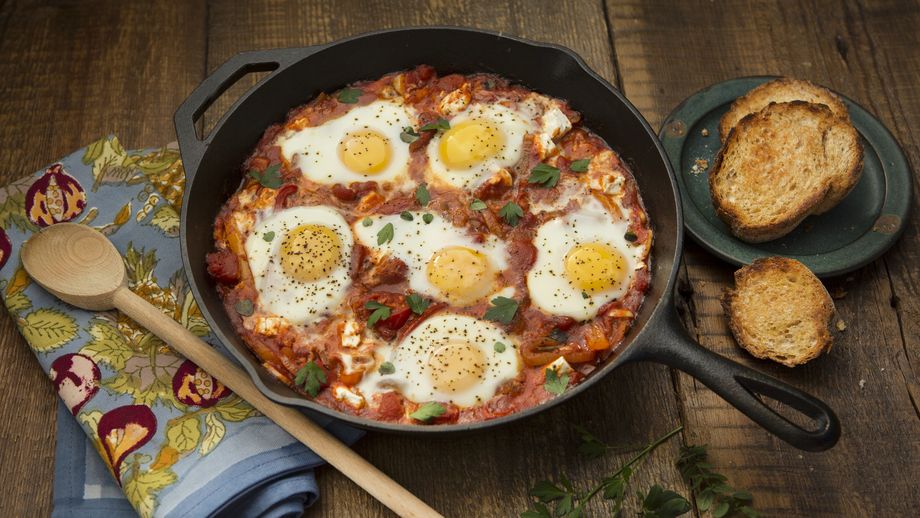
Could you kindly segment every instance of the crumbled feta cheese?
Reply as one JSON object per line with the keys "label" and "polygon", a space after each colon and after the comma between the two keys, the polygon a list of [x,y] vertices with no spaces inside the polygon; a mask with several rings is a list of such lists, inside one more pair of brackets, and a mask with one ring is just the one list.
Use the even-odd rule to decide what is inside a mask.
{"label": "crumbled feta cheese", "polygon": [[439,112],[446,117],[450,117],[464,110],[470,102],[471,98],[468,85],[464,84],[459,88],[450,92],[442,98],[439,104]]}
{"label": "crumbled feta cheese", "polygon": [[360,345],[362,338],[362,330],[360,324],[353,320],[348,320],[342,328],[341,341],[342,346],[348,348],[356,348]]}
{"label": "crumbled feta cheese", "polygon": [[573,372],[573,369],[570,364],[566,361],[564,357],[559,357],[554,361],[546,367],[555,371],[559,376]]}
{"label": "crumbled feta cheese", "polygon": [[333,390],[333,394],[336,399],[343,402],[356,409],[359,409],[363,407],[365,403],[365,399],[361,395],[354,392],[345,386],[343,385],[336,385]]}

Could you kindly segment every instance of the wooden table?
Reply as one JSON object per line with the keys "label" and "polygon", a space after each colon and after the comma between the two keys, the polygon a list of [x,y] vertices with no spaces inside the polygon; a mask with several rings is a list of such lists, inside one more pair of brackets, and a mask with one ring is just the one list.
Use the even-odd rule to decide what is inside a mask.
{"label": "wooden table", "polygon": [[[568,46],[581,54],[594,69],[624,91],[655,127],[686,96],[714,82],[742,75],[781,74],[810,79],[845,93],[877,115],[899,139],[915,171],[920,163],[920,6],[917,2],[757,1],[732,2],[688,1],[430,1],[390,2],[382,0],[99,2],[5,1],[0,8],[0,159],[3,181],[25,175],[104,134],[114,131],[128,148],[174,141],[172,112],[198,82],[232,54],[243,50],[316,44],[375,29],[422,24],[444,24],[482,27]],[[689,495],[673,464],[680,443],[708,444],[712,463],[736,485],[755,494],[754,506],[768,516],[916,516],[920,473],[920,214],[915,210],[900,242],[881,259],[850,275],[826,281],[846,326],[829,355],[794,370],[750,358],[732,343],[718,300],[734,269],[688,242],[680,275],[679,306],[689,329],[706,347],[796,385],[827,401],[839,413],[844,435],[832,451],[815,454],[799,452],[766,433],[692,378],[656,365],[631,365],[620,370],[582,397],[525,423],[466,438],[426,439],[370,434],[357,445],[357,450],[448,516],[509,516],[527,508],[527,490],[536,480],[563,472],[576,481],[598,480],[630,456],[629,452],[590,461],[579,457],[573,423],[581,423],[607,441],[624,446],[640,445],[683,423],[682,437],[665,445],[642,467],[632,488],[645,489],[656,481]],[[0,493],[0,516],[47,515],[51,509],[55,395],[9,317],[0,317],[0,416],[0,458],[6,489]],[[307,516],[385,516],[387,511],[334,470],[317,471],[323,497]],[[227,95],[218,103],[217,112],[229,105]],[[604,515],[599,501],[591,512]]]}

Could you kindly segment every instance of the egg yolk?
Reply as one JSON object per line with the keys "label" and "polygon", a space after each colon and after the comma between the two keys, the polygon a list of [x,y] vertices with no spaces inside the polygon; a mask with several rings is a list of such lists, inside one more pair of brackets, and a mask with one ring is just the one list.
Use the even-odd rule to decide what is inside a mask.
{"label": "egg yolk", "polygon": [[336,232],[327,226],[311,224],[306,224],[297,227],[287,234],[281,244],[280,253],[281,267],[285,274],[298,281],[305,282],[312,282],[326,277],[334,271],[339,263],[342,251],[342,243]]}
{"label": "egg yolk", "polygon": [[623,255],[617,250],[603,243],[592,242],[580,244],[572,248],[567,254],[564,261],[564,269],[567,279],[576,287],[590,294],[601,292],[620,285],[626,276],[626,261]]}
{"label": "egg yolk", "polygon": [[503,134],[492,124],[478,120],[468,120],[453,126],[442,135],[439,150],[442,161],[450,168],[468,168],[486,159],[496,155],[501,149],[504,143]]}
{"label": "egg yolk", "polygon": [[480,348],[469,343],[457,341],[449,343],[433,351],[428,361],[428,368],[434,387],[438,390],[444,392],[453,392],[466,390],[481,381],[486,367],[486,360],[485,356]]}
{"label": "egg yolk", "polygon": [[428,262],[427,267],[427,275],[430,282],[437,288],[452,302],[458,304],[466,304],[474,302],[488,294],[492,286],[489,278],[492,273],[492,269],[488,258],[480,252],[469,248],[458,246],[444,248],[436,252]]}
{"label": "egg yolk", "polygon": [[351,171],[362,174],[375,174],[384,170],[391,159],[391,151],[389,141],[386,137],[372,130],[362,130],[347,134],[339,144],[338,149],[339,156],[343,164]]}

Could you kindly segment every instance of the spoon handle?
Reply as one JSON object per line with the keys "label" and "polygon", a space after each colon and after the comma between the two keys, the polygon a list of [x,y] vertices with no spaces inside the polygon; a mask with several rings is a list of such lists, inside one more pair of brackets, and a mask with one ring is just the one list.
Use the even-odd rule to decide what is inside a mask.
{"label": "spoon handle", "polygon": [[123,286],[115,292],[113,298],[114,306],[162,339],[174,349],[220,381],[270,419],[320,456],[398,515],[406,517],[440,517],[441,515],[341,442],[295,409],[278,404],[267,398],[254,384],[248,375],[219,352],[127,288]]}

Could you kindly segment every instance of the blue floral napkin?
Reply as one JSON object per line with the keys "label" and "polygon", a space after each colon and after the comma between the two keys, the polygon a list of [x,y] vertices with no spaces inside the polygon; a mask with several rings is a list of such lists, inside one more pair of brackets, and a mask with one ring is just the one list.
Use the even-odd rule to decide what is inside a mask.
{"label": "blue floral napkin", "polygon": [[[133,516],[298,516],[318,495],[311,469],[323,461],[221,384],[128,318],[115,311],[89,312],[67,306],[33,283],[19,263],[18,247],[40,228],[67,220],[93,226],[108,236],[123,255],[131,289],[214,346],[219,347],[188,288],[182,268],[178,241],[179,213],[185,177],[177,150],[172,147],[125,151],[113,135],[101,139],[36,173],[0,189],[0,296],[60,396],[54,490],[54,516]],[[347,442],[357,440],[361,432],[331,421],[319,423]]]}

